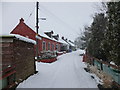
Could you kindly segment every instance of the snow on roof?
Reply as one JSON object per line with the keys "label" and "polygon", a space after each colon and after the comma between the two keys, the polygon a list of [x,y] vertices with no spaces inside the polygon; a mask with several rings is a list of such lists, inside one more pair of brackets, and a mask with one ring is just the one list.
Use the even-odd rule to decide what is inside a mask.
{"label": "snow on roof", "polygon": [[10,34],[14,36],[20,40],[30,43],[36,44],[36,41],[25,37],[17,34]]}
{"label": "snow on roof", "polygon": [[[74,44],[70,42],[70,44],[68,41],[68,43],[62,39],[60,39],[60,36],[58,40],[54,39],[56,38],[51,37],[51,38],[48,36],[41,30],[41,32],[39,34],[40,36],[46,38],[60,43],[69,45],[69,44],[73,46],[76,46]],[[50,31],[44,31],[47,32],[52,32]]]}
{"label": "snow on roof", "polygon": [[41,35],[39,36],[46,38],[54,41],[59,42],[59,40],[57,40],[52,37],[51,38],[45,34],[43,33],[45,32],[42,32],[38,34]]}
{"label": "snow on roof", "polygon": [[62,39],[59,39],[59,42],[64,44],[68,44],[67,45],[69,44]]}
{"label": "snow on roof", "polygon": [[74,44],[68,41],[68,43],[72,46],[76,46]]}

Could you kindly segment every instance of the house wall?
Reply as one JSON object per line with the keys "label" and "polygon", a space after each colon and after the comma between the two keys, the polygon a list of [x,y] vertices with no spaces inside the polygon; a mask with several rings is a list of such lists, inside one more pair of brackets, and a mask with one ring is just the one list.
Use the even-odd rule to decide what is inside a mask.
{"label": "house wall", "polygon": [[[33,40],[36,40],[35,36],[36,38],[36,32],[31,29],[30,27],[25,24],[23,19],[21,17],[20,22],[16,27],[15,27],[11,33],[12,34],[18,34],[25,37],[29,38]],[[46,43],[46,50],[48,50],[48,43],[51,42],[49,43],[54,44],[54,50],[56,50],[55,46],[56,46],[57,43],[59,46],[59,52],[60,50],[60,43],[57,42],[53,40],[47,39],[49,38],[42,37],[42,39],[40,40],[39,38],[38,41],[39,54],[40,56],[40,51],[42,51],[42,42],[45,41]],[[34,55],[36,55],[36,44],[34,47]],[[52,46],[50,44],[50,50],[52,50]],[[41,37],[40,35],[37,36]]]}
{"label": "house wall", "polygon": [[67,51],[68,49],[68,45],[64,44],[60,44],[60,51]]}
{"label": "house wall", "polygon": [[54,50],[56,50],[56,44],[58,44],[58,48],[59,46],[58,51],[60,51],[60,43],[49,39],[43,37],[41,41],[39,39],[39,50],[42,51],[42,42],[45,41],[46,43],[46,52],[48,49],[48,43],[50,42],[50,49],[52,52],[52,45],[51,44],[54,44]]}
{"label": "house wall", "polygon": [[33,40],[36,40],[35,35],[36,37],[36,32],[32,30],[29,26],[25,24],[23,19],[21,18],[19,23],[11,32],[11,34],[16,34],[29,38]]}

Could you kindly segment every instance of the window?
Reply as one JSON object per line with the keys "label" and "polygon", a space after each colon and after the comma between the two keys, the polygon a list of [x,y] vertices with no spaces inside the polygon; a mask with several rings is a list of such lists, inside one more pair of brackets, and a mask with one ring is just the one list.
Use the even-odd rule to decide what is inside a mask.
{"label": "window", "polygon": [[56,44],[56,49],[58,52],[58,44]]}
{"label": "window", "polygon": [[48,44],[48,50],[50,50],[50,41]]}
{"label": "window", "polygon": [[54,51],[54,44],[52,44],[52,51]]}
{"label": "window", "polygon": [[58,44],[58,51],[60,51],[60,44]]}
{"label": "window", "polygon": [[44,40],[42,43],[42,50],[45,51],[46,49],[46,42]]}

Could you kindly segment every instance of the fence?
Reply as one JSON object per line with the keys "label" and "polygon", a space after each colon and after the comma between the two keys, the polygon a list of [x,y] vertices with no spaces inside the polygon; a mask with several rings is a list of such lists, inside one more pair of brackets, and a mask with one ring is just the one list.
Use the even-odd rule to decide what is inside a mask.
{"label": "fence", "polygon": [[119,84],[120,86],[120,68],[117,67],[117,66],[109,64],[110,63],[106,63],[97,59],[94,59],[93,62],[94,65],[98,67],[97,68],[100,70],[104,70],[102,71],[104,72],[111,76],[115,82]]}

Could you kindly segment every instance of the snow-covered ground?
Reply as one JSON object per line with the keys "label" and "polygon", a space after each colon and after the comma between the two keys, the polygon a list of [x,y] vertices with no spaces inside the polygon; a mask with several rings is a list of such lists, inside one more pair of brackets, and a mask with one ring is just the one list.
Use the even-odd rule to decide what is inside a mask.
{"label": "snow-covered ground", "polygon": [[98,77],[97,80],[91,78],[91,74],[90,74],[83,69],[87,66],[82,62],[82,56],[80,56],[78,55],[84,52],[84,51],[79,50],[71,53],[69,53],[59,56],[57,61],[53,63],[49,64],[50,63],[44,63],[38,62],[36,63],[37,67],[38,73],[30,77],[26,80],[19,84],[17,88],[97,88],[97,85]]}

